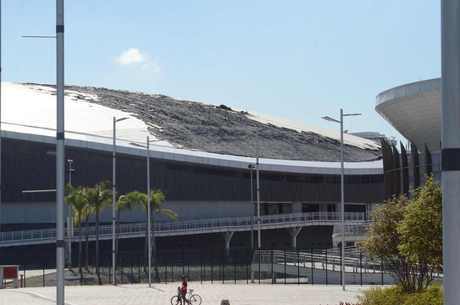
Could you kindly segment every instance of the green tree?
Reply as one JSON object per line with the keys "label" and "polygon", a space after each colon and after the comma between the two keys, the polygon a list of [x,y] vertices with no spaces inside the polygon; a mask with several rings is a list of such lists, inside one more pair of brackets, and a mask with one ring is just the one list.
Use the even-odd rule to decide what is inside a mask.
{"label": "green tree", "polygon": [[372,258],[380,259],[392,272],[401,284],[404,290],[410,291],[412,282],[409,262],[399,251],[399,246],[401,242],[397,229],[398,224],[403,220],[406,207],[409,203],[409,199],[405,196],[401,196],[390,199],[374,210],[372,216],[372,223],[369,228],[367,240],[363,241],[361,245]]}
{"label": "green tree", "polygon": [[102,286],[102,281],[100,275],[99,265],[100,263],[99,234],[100,217],[100,213],[106,206],[110,205],[112,198],[112,193],[110,189],[110,183],[105,181],[95,185],[95,186],[87,189],[86,193],[89,204],[94,212],[95,218],[95,229],[96,233],[95,256],[96,274],[98,279],[98,283]]}
{"label": "green tree", "polygon": [[[172,210],[168,208],[163,207],[165,203],[166,195],[160,190],[155,190],[151,192],[151,198],[150,202],[151,208],[151,223],[154,228],[155,221],[155,215],[161,216],[161,215],[166,217],[170,220],[177,220],[177,214]],[[152,237],[151,247],[152,245],[152,256],[156,279],[159,279],[159,274],[156,262],[157,252],[156,241],[155,230],[152,230],[151,239]],[[145,202],[144,208],[147,213],[147,202]],[[146,241],[148,241],[148,236],[146,231]],[[148,254],[148,248],[147,251]]]}
{"label": "green tree", "polygon": [[440,186],[429,177],[424,185],[416,191],[413,198],[409,199],[404,196],[396,197],[386,202],[374,211],[372,217],[373,221],[369,229],[367,240],[361,243],[362,247],[373,257],[381,259],[399,281],[403,290],[407,292],[420,291],[428,287],[433,278],[433,273],[442,270],[442,200]]}
{"label": "green tree", "polygon": [[89,214],[89,206],[87,198],[85,193],[85,189],[81,187],[73,187],[68,185],[66,189],[66,195],[65,200],[67,204],[71,207],[73,216],[73,222],[76,227],[79,228],[79,234],[78,257],[78,265],[80,276],[80,283],[83,279],[82,264],[82,224],[87,218]]}
{"label": "green tree", "polygon": [[[132,210],[136,208],[142,208],[147,200],[146,194],[137,191],[133,191],[126,194],[120,196],[117,201],[117,231],[118,233],[120,224],[121,216],[121,212],[124,210]],[[118,234],[117,236],[116,246],[117,258],[118,256],[118,250],[119,252],[118,243]]]}
{"label": "green tree", "polygon": [[[150,217],[152,226],[154,226],[155,220],[155,215],[162,215],[166,217],[171,220],[177,220],[177,214],[173,210],[164,207],[165,199],[165,194],[160,190],[154,190],[151,194],[151,198],[150,203],[151,213]],[[128,206],[133,209],[136,206],[142,207],[146,214],[146,222],[148,222],[147,215],[148,207],[148,200],[147,194],[138,191],[134,191],[124,195],[120,197],[120,206],[124,207]],[[153,229],[151,234],[152,242],[151,241],[152,248],[152,257],[155,269],[156,278],[158,279],[159,277],[158,269],[156,265],[156,247],[155,232]],[[148,228],[146,225],[145,238],[145,255],[148,259]]]}
{"label": "green tree", "polygon": [[137,191],[133,191],[126,194],[120,196],[117,203],[117,211],[120,212],[123,210],[131,210],[137,207],[144,207],[145,204],[146,206],[147,199],[147,195],[144,193]]}
{"label": "green tree", "polygon": [[403,219],[398,225],[397,229],[401,240],[398,248],[401,254],[405,256],[411,265],[415,266],[417,275],[416,286],[417,290],[425,289],[433,281],[433,274],[442,270],[442,194],[441,187],[434,181],[432,177],[429,177],[422,188],[417,191],[415,197],[407,207]]}

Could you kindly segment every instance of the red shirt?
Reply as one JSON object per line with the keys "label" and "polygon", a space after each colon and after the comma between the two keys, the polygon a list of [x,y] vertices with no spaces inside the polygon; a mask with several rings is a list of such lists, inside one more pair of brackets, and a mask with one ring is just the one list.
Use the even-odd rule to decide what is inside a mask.
{"label": "red shirt", "polygon": [[181,293],[185,295],[187,292],[187,283],[188,282],[184,281],[182,283],[181,289]]}

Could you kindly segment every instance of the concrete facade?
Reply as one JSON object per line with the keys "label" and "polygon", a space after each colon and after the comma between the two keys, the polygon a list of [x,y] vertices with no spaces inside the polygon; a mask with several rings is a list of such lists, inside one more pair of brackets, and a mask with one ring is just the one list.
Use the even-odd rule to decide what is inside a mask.
{"label": "concrete facade", "polygon": [[439,152],[441,148],[441,80],[438,78],[402,85],[385,91],[379,94],[376,99],[376,111],[405,137],[417,146],[422,151],[426,143],[431,152]]}

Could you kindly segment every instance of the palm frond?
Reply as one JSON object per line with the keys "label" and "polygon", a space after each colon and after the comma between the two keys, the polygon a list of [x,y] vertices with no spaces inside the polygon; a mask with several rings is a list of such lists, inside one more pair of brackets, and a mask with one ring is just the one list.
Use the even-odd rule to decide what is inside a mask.
{"label": "palm frond", "polygon": [[174,221],[177,220],[178,215],[172,210],[168,208],[160,208],[157,213],[165,216],[169,219]]}

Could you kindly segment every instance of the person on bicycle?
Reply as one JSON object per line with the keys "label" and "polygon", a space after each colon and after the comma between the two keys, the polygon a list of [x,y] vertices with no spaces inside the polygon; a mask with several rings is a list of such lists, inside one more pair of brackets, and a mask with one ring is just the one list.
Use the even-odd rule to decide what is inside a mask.
{"label": "person on bicycle", "polygon": [[182,284],[180,288],[181,300],[183,305],[187,304],[191,304],[190,303],[186,298],[187,290],[187,280],[185,276],[183,276],[181,277],[182,281]]}

